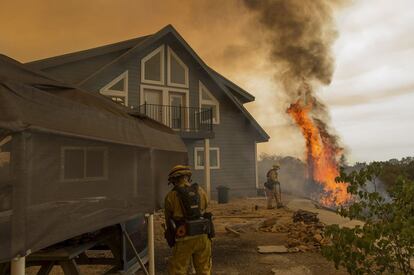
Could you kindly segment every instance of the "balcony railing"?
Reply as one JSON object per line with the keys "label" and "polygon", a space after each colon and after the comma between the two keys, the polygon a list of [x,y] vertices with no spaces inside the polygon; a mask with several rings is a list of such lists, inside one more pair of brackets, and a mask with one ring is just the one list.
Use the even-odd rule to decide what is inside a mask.
{"label": "balcony railing", "polygon": [[212,108],[206,108],[186,107],[178,106],[160,105],[150,104],[144,104],[139,106],[139,113],[143,114],[175,130],[180,131],[184,133],[192,132],[193,133],[211,133],[213,129],[213,123]]}

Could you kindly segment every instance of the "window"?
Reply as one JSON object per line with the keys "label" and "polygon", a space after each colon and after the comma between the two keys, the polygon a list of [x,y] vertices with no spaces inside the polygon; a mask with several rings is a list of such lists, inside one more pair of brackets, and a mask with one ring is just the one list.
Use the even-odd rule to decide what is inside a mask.
{"label": "window", "polygon": [[62,150],[62,161],[61,165],[62,169],[62,181],[99,180],[107,179],[107,148],[103,147],[63,147]]}
{"label": "window", "polygon": [[179,107],[189,107],[189,90],[169,87],[163,87],[140,84],[140,92],[141,112],[154,119],[172,128],[181,129],[187,127],[190,113],[186,110]]}
{"label": "window", "polygon": [[205,86],[200,82],[199,83],[200,104],[200,108],[210,108],[212,109],[213,123],[215,124],[219,124],[220,122],[219,104],[217,100]]}
{"label": "window", "polygon": [[188,82],[189,77],[188,68],[180,58],[174,53],[172,49],[168,47],[167,68],[168,68],[167,81],[168,85],[173,86],[187,88],[189,87],[189,80]]}
{"label": "window", "polygon": [[0,181],[6,181],[10,179],[10,170],[11,150],[11,143],[12,137],[9,135],[2,135],[0,131]]}
{"label": "window", "polygon": [[[213,169],[219,169],[220,167],[220,151],[218,147],[214,147],[210,148],[210,168]],[[204,148],[202,147],[195,147],[195,154],[194,158],[195,162],[195,169],[198,170],[204,169]]]}
{"label": "window", "polygon": [[113,80],[108,84],[102,88],[101,88],[100,92],[101,94],[106,96],[115,102],[125,106],[128,106],[128,71],[126,71]]}
{"label": "window", "polygon": [[0,212],[11,210],[12,202],[12,196],[13,192],[11,166],[11,155],[12,145],[11,147],[12,136],[8,135],[5,131],[0,129]]}
{"label": "window", "polygon": [[164,85],[164,46],[161,46],[149,54],[141,60],[141,81],[144,83]]}

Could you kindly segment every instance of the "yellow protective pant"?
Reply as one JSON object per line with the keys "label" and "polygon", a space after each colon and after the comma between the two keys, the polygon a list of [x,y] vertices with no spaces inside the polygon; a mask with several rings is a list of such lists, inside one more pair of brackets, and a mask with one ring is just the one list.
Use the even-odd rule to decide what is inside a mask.
{"label": "yellow protective pant", "polygon": [[271,190],[266,188],[265,191],[267,199],[267,208],[269,209],[273,208],[272,203],[274,199],[276,201],[276,205],[278,208],[281,204],[281,201],[279,201],[280,196],[279,191],[277,188],[277,186],[275,186],[275,189]]}
{"label": "yellow protective pant", "polygon": [[197,275],[211,275],[211,269],[212,265],[211,256],[211,241],[206,234],[198,236],[190,237],[188,239],[180,240],[176,241],[173,250],[172,256],[169,260],[168,267],[168,275],[187,275],[188,269],[190,263],[191,257],[193,260],[193,264]]}

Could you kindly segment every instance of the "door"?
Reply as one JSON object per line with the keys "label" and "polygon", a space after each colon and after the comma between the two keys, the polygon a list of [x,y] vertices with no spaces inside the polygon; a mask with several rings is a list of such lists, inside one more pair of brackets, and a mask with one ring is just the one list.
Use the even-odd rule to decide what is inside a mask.
{"label": "door", "polygon": [[148,89],[144,89],[144,92],[145,114],[149,117],[160,122],[164,123],[163,117],[162,90]]}
{"label": "door", "polygon": [[176,93],[170,93],[169,96],[169,102],[170,108],[169,117],[171,128],[176,129],[181,129],[181,130],[185,128],[185,96],[184,94]]}

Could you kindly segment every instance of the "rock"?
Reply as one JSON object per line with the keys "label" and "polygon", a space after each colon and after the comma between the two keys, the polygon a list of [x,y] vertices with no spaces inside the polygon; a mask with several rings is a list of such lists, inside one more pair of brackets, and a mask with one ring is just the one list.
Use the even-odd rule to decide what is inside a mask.
{"label": "rock", "polygon": [[410,267],[413,271],[414,269],[414,257],[411,257],[410,260]]}
{"label": "rock", "polygon": [[281,245],[275,245],[273,246],[258,246],[257,248],[259,253],[263,254],[272,253],[287,253],[288,251],[288,250],[285,246]]}
{"label": "rock", "polygon": [[260,264],[277,265],[287,265],[291,263],[291,262],[286,256],[280,255],[264,255],[259,258],[259,262]]}
{"label": "rock", "polygon": [[291,253],[301,252],[300,251],[298,247],[290,247],[292,248],[288,248],[288,252]]}
{"label": "rock", "polygon": [[275,225],[277,223],[277,219],[275,218],[269,218],[271,219],[267,219],[263,221],[260,225],[260,227],[269,227]]}
{"label": "rock", "polygon": [[293,222],[302,222],[307,224],[310,223],[318,223],[319,221],[318,216],[317,218],[318,213],[314,213],[309,211],[302,210],[300,209],[293,214]]}

